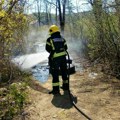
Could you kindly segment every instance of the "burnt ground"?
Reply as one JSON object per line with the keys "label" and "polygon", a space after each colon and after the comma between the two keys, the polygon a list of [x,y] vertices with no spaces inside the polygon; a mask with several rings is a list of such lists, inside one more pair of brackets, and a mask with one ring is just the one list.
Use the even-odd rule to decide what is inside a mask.
{"label": "burnt ground", "polygon": [[[75,57],[76,56],[74,53],[74,61],[77,68],[77,69],[76,73],[70,76],[70,89],[74,99],[76,103],[76,106],[81,110],[93,120],[120,120],[120,81],[113,77],[109,75],[104,75],[106,74],[102,73],[99,67],[94,68],[92,67],[88,67],[89,65],[81,59],[80,58],[79,56]],[[74,108],[70,102],[69,97],[69,96],[66,92],[65,95],[61,89],[61,95],[59,96],[55,96],[47,94],[49,93],[47,92],[51,90],[51,81],[52,77],[50,76],[48,81],[44,84],[42,84],[36,80],[31,80],[31,84],[28,88],[29,96],[29,104],[26,108],[25,111],[26,115],[25,116],[25,120],[88,120]],[[81,66],[86,67],[83,69],[81,69]],[[61,82],[62,84],[62,79]]]}

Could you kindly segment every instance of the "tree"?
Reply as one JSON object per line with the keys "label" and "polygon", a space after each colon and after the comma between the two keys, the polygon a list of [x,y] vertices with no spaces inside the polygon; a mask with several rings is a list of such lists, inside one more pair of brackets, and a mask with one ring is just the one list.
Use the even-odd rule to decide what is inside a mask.
{"label": "tree", "polygon": [[[119,1],[117,0],[113,1],[117,4],[116,5],[112,5],[111,6],[110,1],[103,2],[102,0],[92,0],[88,1],[90,2],[93,8],[93,11],[95,19],[95,28],[97,39],[94,40],[97,46],[96,46],[91,42],[92,45],[91,46],[95,49],[93,50],[96,54],[92,53],[95,55],[93,55],[96,59],[96,56],[101,56],[101,59],[104,60],[105,63],[109,63],[108,65],[113,73],[111,73],[117,75],[115,76],[120,76],[120,62],[119,64],[120,58],[120,50],[119,33],[120,29],[119,24],[120,24],[119,15],[120,17]],[[116,11],[114,11],[111,7],[116,9]]]}
{"label": "tree", "polygon": [[13,51],[18,48],[17,47],[21,45],[23,41],[23,33],[25,33],[27,26],[27,19],[25,15],[19,11],[16,12],[17,7],[20,7],[18,6],[18,2],[17,0],[13,0],[13,1],[8,2],[7,7],[5,1],[2,1],[0,4],[0,47],[1,45],[0,50],[0,73],[2,77],[2,80],[9,80],[10,77],[10,80],[12,75],[13,77],[12,71],[13,71],[11,63],[10,58],[13,54]]}
{"label": "tree", "polygon": [[41,19],[41,1],[37,0],[36,0],[37,4],[37,11],[38,9],[37,16],[39,25],[40,27]]}
{"label": "tree", "polygon": [[[68,1],[64,0],[60,1],[61,0],[57,0],[58,7],[59,15],[59,19],[61,30],[62,31],[64,32],[65,22],[65,17],[66,3]],[[63,8],[63,9],[62,10],[62,8]]]}
{"label": "tree", "polygon": [[120,0],[115,0],[116,6],[115,6],[117,17],[118,15],[118,20],[119,32],[120,30]]}

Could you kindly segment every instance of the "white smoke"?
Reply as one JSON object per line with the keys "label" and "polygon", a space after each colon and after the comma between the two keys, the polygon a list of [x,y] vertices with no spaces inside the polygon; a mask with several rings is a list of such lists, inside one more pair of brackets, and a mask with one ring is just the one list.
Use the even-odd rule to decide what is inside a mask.
{"label": "white smoke", "polygon": [[29,31],[27,36],[25,36],[26,46],[25,44],[26,49],[26,53],[28,54],[36,52],[36,50],[38,46],[37,45],[45,43],[48,36],[48,28],[46,27],[34,28],[32,27]]}
{"label": "white smoke", "polygon": [[[29,31],[28,35],[25,37],[26,41],[26,49],[27,53],[35,53],[37,48],[39,44],[45,44],[47,39],[49,36],[48,29],[50,28],[47,26],[42,26],[44,27],[35,28],[37,27],[32,27]],[[79,39],[81,38],[74,38],[69,32],[65,31],[64,34],[65,35],[62,35],[65,39],[67,43],[68,47],[68,51],[73,51],[78,53],[82,55],[83,53],[82,48],[83,50],[84,46],[82,40]]]}

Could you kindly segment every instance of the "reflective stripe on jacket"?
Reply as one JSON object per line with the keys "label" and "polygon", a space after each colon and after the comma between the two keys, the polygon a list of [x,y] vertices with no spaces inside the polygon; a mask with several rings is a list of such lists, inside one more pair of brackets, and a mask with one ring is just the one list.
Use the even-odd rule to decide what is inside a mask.
{"label": "reflective stripe on jacket", "polygon": [[[55,47],[53,43],[53,39],[50,39],[51,47],[52,45],[52,50],[55,51],[52,57],[52,58],[56,58],[61,56],[65,56],[67,54],[65,50],[64,48],[64,50],[60,52],[56,52]],[[66,43],[65,41],[64,46]],[[61,37],[60,39],[62,39]]]}
{"label": "reflective stripe on jacket", "polygon": [[[67,46],[66,42],[64,38],[56,38],[55,37],[54,42],[52,38],[49,38],[46,43],[46,49],[51,55],[52,53],[51,57],[54,58],[67,55],[66,50],[67,50]],[[60,42],[60,41],[64,42],[62,43],[63,45],[63,49],[59,52],[56,51],[54,44],[58,42]],[[59,44],[60,43],[58,43],[58,44]]]}

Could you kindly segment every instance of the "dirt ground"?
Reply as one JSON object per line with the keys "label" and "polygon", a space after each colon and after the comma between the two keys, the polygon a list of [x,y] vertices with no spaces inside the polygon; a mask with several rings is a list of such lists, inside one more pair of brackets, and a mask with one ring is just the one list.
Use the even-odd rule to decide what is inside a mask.
{"label": "dirt ground", "polygon": [[[70,76],[70,90],[73,97],[76,103],[76,106],[88,116],[93,120],[120,120],[120,81],[116,79],[115,78],[104,74],[97,69],[92,69],[88,68],[81,71],[76,71],[76,73]],[[25,112],[27,113],[25,117],[25,120],[88,120],[84,116],[75,109],[70,102],[68,93],[63,93],[62,89],[61,91],[61,95],[57,96],[49,95],[48,92],[52,89],[51,86],[51,81],[52,77],[50,76],[48,81],[44,84],[42,84],[35,80],[32,83],[28,90],[30,94],[30,103],[26,109]]]}

